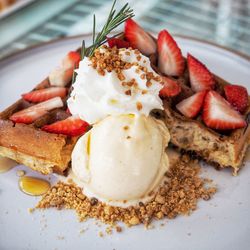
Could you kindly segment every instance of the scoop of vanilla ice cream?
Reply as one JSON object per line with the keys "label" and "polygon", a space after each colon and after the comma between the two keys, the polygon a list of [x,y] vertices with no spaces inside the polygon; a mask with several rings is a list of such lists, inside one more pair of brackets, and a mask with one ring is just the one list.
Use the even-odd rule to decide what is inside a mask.
{"label": "scoop of vanilla ice cream", "polygon": [[169,167],[168,157],[165,151],[170,139],[169,132],[163,123],[151,117],[131,115],[127,115],[109,116],[94,125],[92,129],[79,139],[72,153],[72,169],[74,174],[83,185],[85,194],[90,197],[93,196],[104,202],[120,206],[123,201],[127,201],[126,206],[142,201],[145,202],[152,198],[149,194],[158,187],[162,180],[165,173]]}
{"label": "scoop of vanilla ice cream", "polygon": [[[113,69],[110,73],[105,69],[105,75],[100,75],[97,70],[92,67],[90,59],[86,57],[79,63],[79,69],[76,70],[77,74],[75,83],[73,85],[73,90],[69,99],[68,100],[68,106],[72,115],[79,115],[81,119],[85,120],[92,124],[104,118],[108,115],[129,114],[143,114],[147,116],[152,109],[163,109],[162,101],[159,97],[159,92],[162,86],[158,81],[152,79],[149,87],[145,73],[141,68],[146,68],[147,72],[159,77],[153,70],[150,65],[150,60],[139,52],[138,50],[120,49],[119,51],[119,55],[122,61],[129,63],[136,63],[136,65],[132,65],[130,68],[122,70],[125,79],[121,81]],[[125,82],[131,81],[133,79],[136,83],[137,88],[131,88],[131,95],[126,94],[127,87],[122,85]],[[106,48],[100,48],[100,53],[110,53]]]}

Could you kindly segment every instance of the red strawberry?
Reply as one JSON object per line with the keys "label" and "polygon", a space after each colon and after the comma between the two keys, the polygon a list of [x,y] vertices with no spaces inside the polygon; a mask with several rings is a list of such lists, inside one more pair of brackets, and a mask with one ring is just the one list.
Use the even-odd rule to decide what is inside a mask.
{"label": "red strawberry", "polygon": [[66,96],[67,92],[67,88],[61,87],[49,87],[51,88],[47,88],[36,90],[33,91],[22,95],[23,99],[30,102],[36,103],[45,101],[58,96],[59,97],[63,98]]}
{"label": "red strawberry", "polygon": [[125,37],[129,42],[132,47],[137,49],[143,54],[147,56],[156,52],[156,44],[152,37],[145,31],[144,31],[142,27],[137,24],[136,22],[131,19],[128,19],[125,23]]}
{"label": "red strawberry", "polygon": [[44,115],[49,111],[53,109],[62,107],[63,105],[63,103],[60,97],[55,97],[51,99],[40,103],[33,106],[27,108],[18,112],[13,114],[9,119],[17,123],[22,123],[29,124],[33,122],[40,117]]}
{"label": "red strawberry", "polygon": [[71,113],[68,107],[66,110],[66,113],[71,115]]}
{"label": "red strawberry", "polygon": [[66,70],[62,68],[56,68],[50,72],[49,77],[50,84],[53,86],[61,86],[61,87],[65,86],[70,83],[71,79],[72,81],[73,72],[73,68],[66,69]]}
{"label": "red strawberry", "polygon": [[112,48],[116,46],[118,48],[129,48],[130,46],[129,42],[126,41],[118,38],[112,37],[114,38],[107,38],[107,41],[110,48]]}
{"label": "red strawberry", "polygon": [[63,60],[62,63],[62,65],[63,69],[67,69],[72,68],[72,69],[77,68],[79,67],[79,63],[81,59],[81,57],[80,53],[79,53],[75,51],[70,51]]}
{"label": "red strawberry", "polygon": [[211,73],[204,64],[202,64],[199,60],[192,56],[193,55],[188,54],[187,59],[188,68],[189,72],[190,81],[192,90],[196,92],[206,90],[212,90],[215,84],[215,80],[212,74]]}
{"label": "red strawberry", "polygon": [[205,98],[204,102],[203,115],[203,120],[206,125],[211,128],[221,130],[228,130],[233,129],[242,128],[246,126],[246,122],[240,114],[235,110],[233,108],[225,99],[216,92],[212,90],[210,91],[209,91]]}
{"label": "red strawberry", "polygon": [[246,110],[249,104],[248,93],[246,88],[242,86],[236,85],[226,85],[224,88],[226,98],[231,105],[238,111],[242,113],[244,113]]}
{"label": "red strawberry", "polygon": [[197,116],[200,111],[204,101],[205,96],[207,92],[208,91],[202,91],[197,93],[183,100],[176,105],[176,108],[185,116],[189,118],[193,118]]}
{"label": "red strawberry", "polygon": [[84,134],[89,126],[90,125],[86,122],[77,117],[73,116],[71,116],[64,120],[56,122],[52,124],[43,126],[42,129],[43,130],[52,133],[62,134],[70,136],[78,136]]}
{"label": "red strawberry", "polygon": [[181,92],[181,88],[179,84],[175,81],[167,77],[163,77],[162,75],[162,79],[164,83],[164,85],[162,89],[161,89],[159,94],[161,98],[168,97],[172,97],[177,95]]}
{"label": "red strawberry", "polygon": [[181,51],[176,42],[170,34],[166,30],[162,30],[158,35],[157,46],[158,44],[158,66],[161,72],[167,75],[175,76],[179,76],[183,74],[185,67],[185,62],[183,57]]}

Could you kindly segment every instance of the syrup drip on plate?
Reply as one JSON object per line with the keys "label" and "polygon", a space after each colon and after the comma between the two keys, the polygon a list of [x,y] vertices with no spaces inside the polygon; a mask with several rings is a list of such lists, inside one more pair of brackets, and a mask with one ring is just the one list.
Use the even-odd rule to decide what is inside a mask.
{"label": "syrup drip on plate", "polygon": [[0,173],[4,173],[7,172],[13,168],[19,164],[13,160],[10,159],[5,157],[0,156]]}
{"label": "syrup drip on plate", "polygon": [[49,182],[43,179],[38,178],[29,176],[21,176],[19,180],[19,186],[22,192],[23,192],[26,194],[33,196],[39,196],[44,194],[49,190],[51,186]]}

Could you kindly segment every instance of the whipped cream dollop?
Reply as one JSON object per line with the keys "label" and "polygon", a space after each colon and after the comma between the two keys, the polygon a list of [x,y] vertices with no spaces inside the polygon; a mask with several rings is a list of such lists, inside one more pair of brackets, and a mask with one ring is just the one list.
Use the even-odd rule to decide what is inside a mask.
{"label": "whipped cream dollop", "polygon": [[165,151],[170,139],[170,134],[163,122],[144,115],[137,116],[133,115],[119,115],[117,116],[109,116],[94,125],[92,129],[80,138],[77,142],[72,154],[72,167],[73,173],[76,178],[73,178],[78,185],[83,187],[83,193],[89,197],[95,197],[102,201],[111,205],[125,207],[138,204],[140,201],[145,202],[150,201],[153,197],[154,193],[162,182],[164,175],[169,168],[169,162],[168,157]]}
{"label": "whipped cream dollop", "polygon": [[[148,116],[149,112],[153,109],[163,109],[163,105],[158,93],[162,89],[161,78],[151,67],[149,58],[146,57],[137,50],[127,49],[117,49],[115,56],[113,50],[105,47],[98,48],[97,57],[89,58],[85,57],[80,63],[77,72],[76,80],[73,86],[73,90],[68,101],[68,106],[72,115],[79,115],[80,118],[92,124],[110,115],[129,114],[144,115]],[[109,66],[109,56],[113,57]]]}

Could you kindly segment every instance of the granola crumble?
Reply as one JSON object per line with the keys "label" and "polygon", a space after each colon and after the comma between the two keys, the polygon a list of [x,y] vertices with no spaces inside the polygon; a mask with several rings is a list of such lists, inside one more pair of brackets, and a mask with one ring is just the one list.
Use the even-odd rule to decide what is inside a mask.
{"label": "granola crumble", "polygon": [[[199,176],[200,170],[201,169],[197,161],[189,159],[189,157],[185,155],[169,170],[166,175],[168,179],[162,187],[157,192],[153,200],[145,204],[140,202],[138,206],[132,206],[125,208],[117,207],[108,205],[99,201],[95,198],[89,198],[84,195],[81,188],[72,183],[59,182],[53,187],[42,197],[41,201],[37,204],[36,208],[43,209],[54,207],[58,209],[66,208],[67,209],[72,209],[76,211],[79,221],[84,221],[89,218],[94,218],[111,225],[114,225],[118,222],[123,222],[128,226],[132,226],[143,223],[148,229],[148,227],[153,219],[161,219],[165,217],[172,219],[179,215],[190,215],[193,211],[197,209],[197,204],[199,199],[209,200],[216,191],[216,187],[211,186],[210,180],[208,180]],[[116,231],[121,231],[121,228],[116,226]],[[206,186],[210,183],[209,187]]]}
{"label": "granola crumble", "polygon": [[[147,91],[139,88],[137,83],[135,79],[131,79],[131,80],[125,83],[125,77],[122,71],[129,69],[133,66],[136,66],[135,73],[140,75],[140,78],[147,81],[146,86],[149,89],[152,85],[152,79],[162,85],[162,79],[159,75],[152,72],[148,72],[147,67],[139,65],[138,61],[139,62],[142,58],[138,50],[134,50],[134,55],[135,53],[137,62],[130,63],[122,60],[121,54],[119,54],[120,50],[115,47],[111,48],[108,47],[104,45],[97,49],[96,48],[94,55],[90,58],[91,64],[90,64],[102,77],[108,72],[115,71],[118,78],[121,82],[121,86],[124,87],[124,94],[129,95],[135,94],[139,92],[145,94],[147,93]],[[124,53],[129,56],[134,49],[130,48]],[[144,59],[144,65],[146,62]]]}

